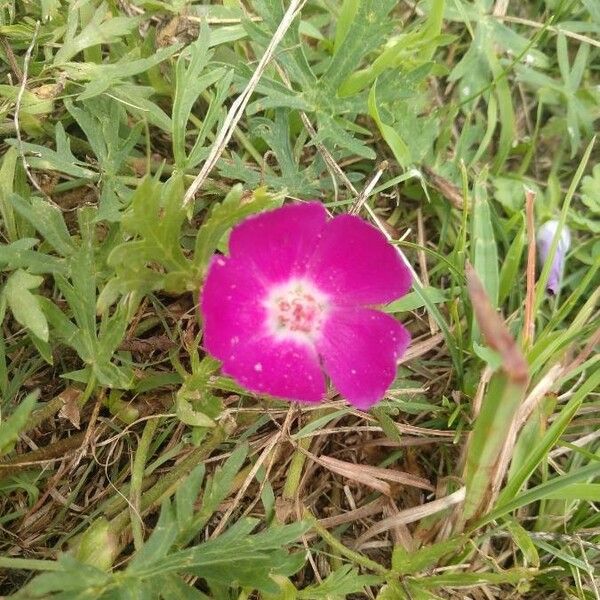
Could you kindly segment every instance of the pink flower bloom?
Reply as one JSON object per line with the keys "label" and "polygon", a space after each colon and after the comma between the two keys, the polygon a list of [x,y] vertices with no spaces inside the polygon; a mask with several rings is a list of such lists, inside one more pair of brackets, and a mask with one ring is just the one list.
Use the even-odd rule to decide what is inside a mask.
{"label": "pink flower bloom", "polygon": [[210,265],[201,298],[201,309],[204,319],[204,342],[206,350],[221,361],[223,372],[251,391],[292,400],[315,402],[322,400],[326,392],[324,372],[328,374],[338,391],[355,406],[365,409],[382,399],[396,374],[396,364],[408,345],[410,337],[405,328],[392,317],[371,307],[392,301],[408,292],[412,277],[397,252],[375,228],[355,216],[341,215],[329,220],[320,202],[303,204],[292,204],[248,218],[232,230],[229,245],[229,257],[215,255]]}

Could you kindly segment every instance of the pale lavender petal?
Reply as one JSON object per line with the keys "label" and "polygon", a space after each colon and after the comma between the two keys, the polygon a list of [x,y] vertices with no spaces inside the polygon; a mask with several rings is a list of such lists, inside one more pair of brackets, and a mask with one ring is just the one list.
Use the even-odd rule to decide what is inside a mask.
{"label": "pale lavender petal", "polygon": [[[560,288],[565,263],[566,255],[570,247],[571,237],[568,229],[565,225],[561,231],[560,237],[552,263],[546,287],[548,291],[555,295],[557,294]],[[539,258],[543,268],[549,256],[553,240],[559,224],[558,220],[551,220],[544,223],[538,231],[537,240]]]}
{"label": "pale lavender petal", "polygon": [[323,399],[326,392],[324,378],[316,352],[310,346],[292,341],[277,341],[267,335],[243,340],[233,349],[223,364],[223,372],[232,377],[242,386],[256,393],[305,402],[318,402]]}
{"label": "pale lavender petal", "polygon": [[244,339],[254,336],[266,321],[265,309],[263,303],[266,291],[250,263],[220,256],[212,258],[201,295],[200,303],[204,329],[204,345],[207,351],[218,359],[225,361],[237,345]]}
{"label": "pale lavender petal", "polygon": [[302,276],[306,269],[307,260],[311,256],[326,221],[326,211],[320,202],[311,202],[286,205],[276,210],[268,211],[246,219],[232,230],[229,243],[230,255],[236,257],[244,257],[253,262],[266,281],[275,283],[287,280],[293,276]]}
{"label": "pale lavender petal", "polygon": [[317,348],[323,359],[323,365],[337,390],[350,402],[358,408],[367,409],[382,399],[395,378],[397,361],[403,354],[410,341],[410,335],[403,326],[390,316],[379,311],[365,308],[341,308],[332,310],[325,324],[322,336],[317,344]]}
{"label": "pale lavender petal", "polygon": [[308,275],[319,288],[333,297],[337,305],[349,305],[382,304],[394,300],[407,293],[411,285],[411,274],[396,251],[378,230],[358,217],[347,215],[341,215],[328,222],[324,230],[320,241],[310,262]]}

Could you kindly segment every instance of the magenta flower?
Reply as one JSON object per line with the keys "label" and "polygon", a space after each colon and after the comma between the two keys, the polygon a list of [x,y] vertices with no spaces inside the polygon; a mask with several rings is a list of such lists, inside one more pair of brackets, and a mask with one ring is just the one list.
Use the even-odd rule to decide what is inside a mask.
{"label": "magenta flower", "polygon": [[[561,230],[560,237],[551,267],[546,289],[555,296],[559,291],[566,259],[566,255],[570,247],[571,241],[570,233],[565,224]],[[542,267],[548,258],[554,237],[558,228],[559,222],[556,220],[551,220],[546,222],[539,228],[537,236],[538,253]]]}
{"label": "magenta flower", "polygon": [[366,409],[381,400],[395,377],[397,360],[402,356],[410,340],[407,330],[392,317],[376,309],[374,305],[387,303],[407,293],[411,285],[411,276],[397,252],[375,228],[355,216],[343,215],[330,219],[320,202],[293,204],[248,218],[232,230],[229,243],[230,257],[215,256],[210,264],[201,299],[201,309],[204,319],[204,342],[206,350],[221,361],[223,372],[251,391],[291,400],[317,402],[323,399],[326,391],[324,373],[328,374],[335,387],[347,400],[359,408]]}

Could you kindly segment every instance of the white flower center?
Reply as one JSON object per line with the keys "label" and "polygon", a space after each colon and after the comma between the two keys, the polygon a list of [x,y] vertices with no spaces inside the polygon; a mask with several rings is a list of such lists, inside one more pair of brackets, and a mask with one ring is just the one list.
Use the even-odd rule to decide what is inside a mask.
{"label": "white flower center", "polygon": [[268,329],[275,337],[283,339],[294,339],[303,343],[314,342],[321,330],[328,305],[327,297],[310,283],[303,280],[292,280],[276,287],[270,291],[265,301],[265,306],[267,310]]}

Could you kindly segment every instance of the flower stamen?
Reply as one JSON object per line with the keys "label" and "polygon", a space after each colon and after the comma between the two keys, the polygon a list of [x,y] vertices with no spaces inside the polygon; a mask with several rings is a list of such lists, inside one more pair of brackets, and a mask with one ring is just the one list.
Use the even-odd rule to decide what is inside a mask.
{"label": "flower stamen", "polygon": [[322,326],[324,315],[327,309],[327,298],[312,285],[304,281],[292,281],[272,289],[265,302],[267,310],[268,327],[271,333],[279,338],[294,338],[300,341],[314,341]]}

